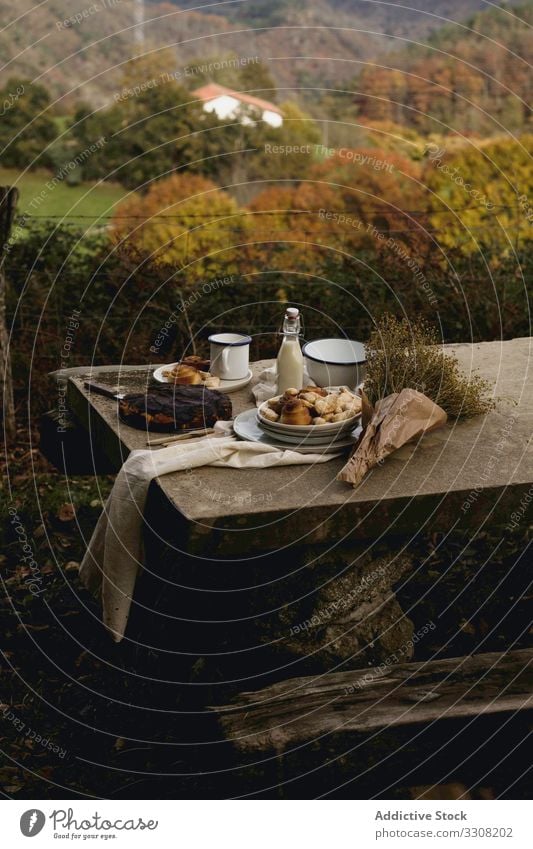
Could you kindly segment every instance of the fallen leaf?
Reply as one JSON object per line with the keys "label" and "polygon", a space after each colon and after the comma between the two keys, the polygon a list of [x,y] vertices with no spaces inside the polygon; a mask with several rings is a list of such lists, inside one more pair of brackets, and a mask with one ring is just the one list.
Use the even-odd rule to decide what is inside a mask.
{"label": "fallen leaf", "polygon": [[480,634],[484,637],[488,632],[490,627],[486,620],[482,618],[480,618],[478,622],[478,626]]}
{"label": "fallen leaf", "polygon": [[478,794],[481,799],[491,800],[496,798],[494,789],[490,787],[480,787],[478,790]]}
{"label": "fallen leaf", "polygon": [[410,795],[416,799],[441,800],[470,799],[472,798],[466,786],[458,782],[452,782],[448,784],[434,785],[427,785],[415,786],[410,788]]}
{"label": "fallen leaf", "polygon": [[50,766],[46,767],[43,767],[40,771],[39,773],[42,778],[49,779],[51,778],[54,772],[54,767]]}
{"label": "fallen leaf", "polygon": [[60,521],[65,522],[72,521],[75,517],[76,514],[74,505],[71,503],[64,503],[59,509],[58,514],[57,514]]}

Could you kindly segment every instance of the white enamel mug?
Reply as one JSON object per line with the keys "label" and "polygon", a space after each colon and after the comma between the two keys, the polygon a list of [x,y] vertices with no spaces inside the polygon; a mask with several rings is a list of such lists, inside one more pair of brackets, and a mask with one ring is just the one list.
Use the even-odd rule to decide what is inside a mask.
{"label": "white enamel mug", "polygon": [[220,333],[209,336],[210,348],[210,373],[224,380],[236,380],[245,378],[249,371],[249,350],[252,340],[250,336],[237,333]]}

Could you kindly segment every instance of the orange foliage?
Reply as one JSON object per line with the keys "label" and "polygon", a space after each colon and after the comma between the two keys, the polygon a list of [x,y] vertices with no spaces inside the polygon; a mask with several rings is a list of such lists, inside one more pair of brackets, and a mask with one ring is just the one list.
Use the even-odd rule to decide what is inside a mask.
{"label": "orange foliage", "polygon": [[[322,264],[325,253],[339,261],[344,253],[352,255],[365,249],[381,248],[389,236],[415,250],[419,243],[426,240],[416,222],[423,222],[426,217],[417,213],[415,222],[402,210],[409,209],[423,210],[425,206],[424,196],[416,181],[419,171],[419,165],[401,156],[375,148],[357,150],[343,149],[311,169],[309,178],[295,187],[270,188],[262,192],[249,207],[254,214],[253,227],[254,239],[258,241],[251,252],[256,262],[263,262],[280,270],[289,268],[314,272]],[[275,243],[276,251],[268,250]]]}
{"label": "orange foliage", "polygon": [[[385,235],[391,232],[400,231],[397,235],[403,241],[407,235],[410,244],[419,228],[411,218],[422,221],[423,215],[410,216],[406,211],[411,210],[422,211],[425,207],[424,191],[417,183],[420,171],[418,164],[400,155],[377,148],[355,150],[343,149],[313,169],[313,176],[323,179],[335,196],[337,207],[342,209],[344,213],[361,222],[358,231],[352,224],[348,232],[352,235],[347,241],[354,249],[362,245],[368,246],[369,241],[375,241],[379,232]],[[411,231],[404,235],[405,230]]]}
{"label": "orange foliage", "polygon": [[222,265],[228,274],[236,271],[237,247],[243,240],[244,221],[236,202],[228,193],[218,188],[212,181],[201,176],[187,173],[153,183],[145,195],[135,194],[119,206],[113,221],[113,237],[116,244],[124,240],[132,247],[178,268],[186,268],[187,279],[192,283],[216,275]]}
{"label": "orange foliage", "polygon": [[284,269],[303,271],[315,271],[320,264],[317,258],[317,251],[322,254],[336,244],[330,223],[319,210],[329,211],[335,208],[335,194],[327,185],[305,181],[296,186],[288,188],[271,187],[263,191],[249,206],[254,243],[249,249],[250,260],[255,263],[267,263],[269,268]]}

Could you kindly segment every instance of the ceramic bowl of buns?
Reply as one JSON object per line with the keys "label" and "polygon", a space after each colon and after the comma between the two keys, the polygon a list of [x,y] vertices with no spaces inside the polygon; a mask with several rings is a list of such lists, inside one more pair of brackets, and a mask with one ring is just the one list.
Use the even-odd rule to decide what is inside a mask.
{"label": "ceramic bowl of buns", "polygon": [[263,430],[282,441],[295,442],[305,441],[318,443],[344,437],[356,427],[361,413],[361,398],[346,387],[333,387],[325,388],[309,386],[299,390],[290,388],[284,393],[262,403],[257,412],[258,423]]}

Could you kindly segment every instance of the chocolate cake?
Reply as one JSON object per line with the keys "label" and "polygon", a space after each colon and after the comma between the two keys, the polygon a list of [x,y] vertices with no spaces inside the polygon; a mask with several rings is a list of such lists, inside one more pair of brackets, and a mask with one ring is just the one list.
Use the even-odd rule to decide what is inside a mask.
{"label": "chocolate cake", "polygon": [[229,420],[232,416],[232,407],[230,399],[222,393],[199,386],[179,386],[163,389],[150,389],[147,393],[130,394],[124,397],[119,403],[120,418],[131,426],[152,431],[171,432],[196,428],[211,427],[219,420]]}

